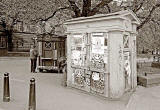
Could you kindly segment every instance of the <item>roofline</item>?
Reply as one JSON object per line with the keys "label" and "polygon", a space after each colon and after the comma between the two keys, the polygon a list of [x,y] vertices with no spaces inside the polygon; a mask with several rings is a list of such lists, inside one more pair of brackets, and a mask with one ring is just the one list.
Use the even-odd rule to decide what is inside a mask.
{"label": "roofline", "polygon": [[37,34],[38,38],[40,36],[46,35],[50,35],[56,37],[64,37],[64,38],[68,36],[66,35],[61,35],[53,34],[49,34],[43,33],[45,34]]}
{"label": "roofline", "polygon": [[[141,22],[135,13],[131,10],[125,10],[129,13],[127,14],[131,13],[133,15],[134,19],[135,19],[139,22],[136,23],[140,24]],[[124,15],[128,15],[126,14],[128,13],[124,14]]]}
{"label": "roofline", "polygon": [[[98,14],[93,16],[85,17],[81,17],[75,18],[68,20],[65,21],[64,25],[73,24],[82,23],[83,22],[87,22],[85,20],[91,21],[91,20],[100,18],[104,18],[103,20],[106,19],[110,19],[111,17],[115,19],[116,19],[116,16],[119,16],[119,18],[124,19],[120,16],[124,15],[122,16],[129,14],[131,14],[134,18],[135,19],[138,21],[137,24],[140,24],[141,22],[137,17],[135,13],[131,10],[122,10],[124,11],[113,12],[115,13],[103,14]],[[103,17],[107,17],[105,18]]]}

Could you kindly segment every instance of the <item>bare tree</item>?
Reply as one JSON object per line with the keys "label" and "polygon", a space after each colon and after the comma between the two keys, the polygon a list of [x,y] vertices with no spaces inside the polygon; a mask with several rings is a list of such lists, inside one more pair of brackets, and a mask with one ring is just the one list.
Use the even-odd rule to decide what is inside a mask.
{"label": "bare tree", "polygon": [[[99,13],[109,13],[117,11],[123,9],[129,9],[136,13],[139,18],[140,18],[142,22],[141,23],[137,28],[137,30],[141,29],[145,24],[151,21],[153,21],[153,16],[154,14],[160,6],[160,2],[159,2],[156,0],[130,0],[124,1],[122,0],[121,2],[118,0],[61,0],[61,3],[65,3],[65,6],[64,4],[61,6],[50,15],[46,18],[42,20],[46,21],[55,16],[56,12],[60,11],[61,10],[69,10],[73,12],[74,13],[70,13],[73,14],[72,17],[83,17],[92,16]],[[120,2],[120,5],[117,5],[117,2]],[[156,18],[155,21],[157,21]]]}
{"label": "bare tree", "polygon": [[79,17],[85,17],[103,13],[104,14],[113,12],[118,11],[124,9],[129,9],[136,13],[136,15],[140,18],[141,22],[141,23],[137,28],[140,32],[144,32],[140,30],[146,29],[146,28],[151,21],[153,23],[151,24],[156,24],[160,23],[160,19],[159,15],[160,11],[159,6],[160,8],[160,2],[157,1],[159,0],[124,0],[126,1],[120,0],[69,0],[1,0],[0,3],[0,15],[4,15],[5,16],[3,20],[1,25],[4,27],[6,35],[7,35],[9,39],[7,43],[12,44],[12,34],[14,31],[14,27],[18,22],[22,22],[28,24],[32,24],[37,25],[35,24],[40,24],[45,21],[45,24],[50,23],[50,28],[51,26],[50,33],[51,33],[55,32],[56,26],[62,26],[61,24],[67,19]]}
{"label": "bare tree", "polygon": [[42,18],[43,18],[45,14],[46,16],[52,12],[52,10],[55,10],[55,0],[21,0],[1,0],[0,3],[0,13],[1,27],[3,27],[4,32],[7,37],[8,41],[8,50],[11,51],[12,49],[13,43],[12,45],[13,33],[16,31],[15,27],[19,22],[29,24],[35,24],[35,19]]}

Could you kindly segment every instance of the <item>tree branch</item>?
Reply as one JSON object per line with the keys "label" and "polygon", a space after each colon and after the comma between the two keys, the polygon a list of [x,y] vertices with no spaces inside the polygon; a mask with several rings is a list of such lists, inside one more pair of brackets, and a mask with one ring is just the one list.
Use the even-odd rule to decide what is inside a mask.
{"label": "tree branch", "polygon": [[87,17],[89,12],[90,12],[91,8],[91,0],[83,0],[83,4],[82,15],[83,16]]}
{"label": "tree branch", "polygon": [[140,4],[138,6],[137,4],[136,6],[137,2],[135,2],[135,6],[136,4],[135,9],[134,7],[133,12],[135,12],[135,13],[141,9],[145,1],[146,0],[142,0]]}
{"label": "tree branch", "polygon": [[101,8],[105,6],[106,5],[107,5],[113,1],[114,0],[102,0],[99,4],[90,11],[89,16],[95,15],[99,10]]}
{"label": "tree branch", "polygon": [[109,5],[107,3],[106,7],[107,6],[109,14],[110,12],[111,14],[111,9]]}
{"label": "tree branch", "polygon": [[150,21],[148,20],[150,20],[153,13],[156,9],[160,7],[160,4],[155,4],[157,5],[153,6],[149,13],[150,14],[146,17],[145,18],[144,22],[143,20],[142,22],[137,28],[137,30],[141,29],[144,25],[145,24],[148,22]]}
{"label": "tree branch", "polygon": [[157,20],[151,19],[152,22],[158,24],[156,25],[160,25],[160,19]]}
{"label": "tree branch", "polygon": [[76,4],[74,0],[68,0],[68,1],[70,4],[71,8],[75,14],[75,17],[81,17],[81,12],[77,5]]}
{"label": "tree branch", "polygon": [[51,16],[48,17],[44,19],[41,19],[41,21],[47,21],[53,17],[54,17],[57,12],[63,10],[70,8],[68,7],[63,7],[61,8],[60,8],[54,11]]}

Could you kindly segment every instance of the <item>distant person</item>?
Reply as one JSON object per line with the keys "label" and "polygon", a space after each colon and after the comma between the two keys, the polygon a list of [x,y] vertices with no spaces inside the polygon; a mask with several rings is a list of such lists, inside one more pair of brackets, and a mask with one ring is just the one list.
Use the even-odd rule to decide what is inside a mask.
{"label": "distant person", "polygon": [[30,54],[31,64],[31,72],[35,73],[36,68],[37,58],[38,54],[36,49],[35,46],[32,45],[30,50]]}

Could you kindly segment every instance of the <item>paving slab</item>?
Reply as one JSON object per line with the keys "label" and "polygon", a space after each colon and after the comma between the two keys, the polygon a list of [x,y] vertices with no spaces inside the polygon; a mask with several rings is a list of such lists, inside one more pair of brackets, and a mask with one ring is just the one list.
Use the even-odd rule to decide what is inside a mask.
{"label": "paving slab", "polygon": [[127,108],[123,110],[160,110],[160,94],[159,96],[160,90],[160,86],[156,86],[147,88],[140,86],[138,86],[136,91],[131,97],[126,107]]}

